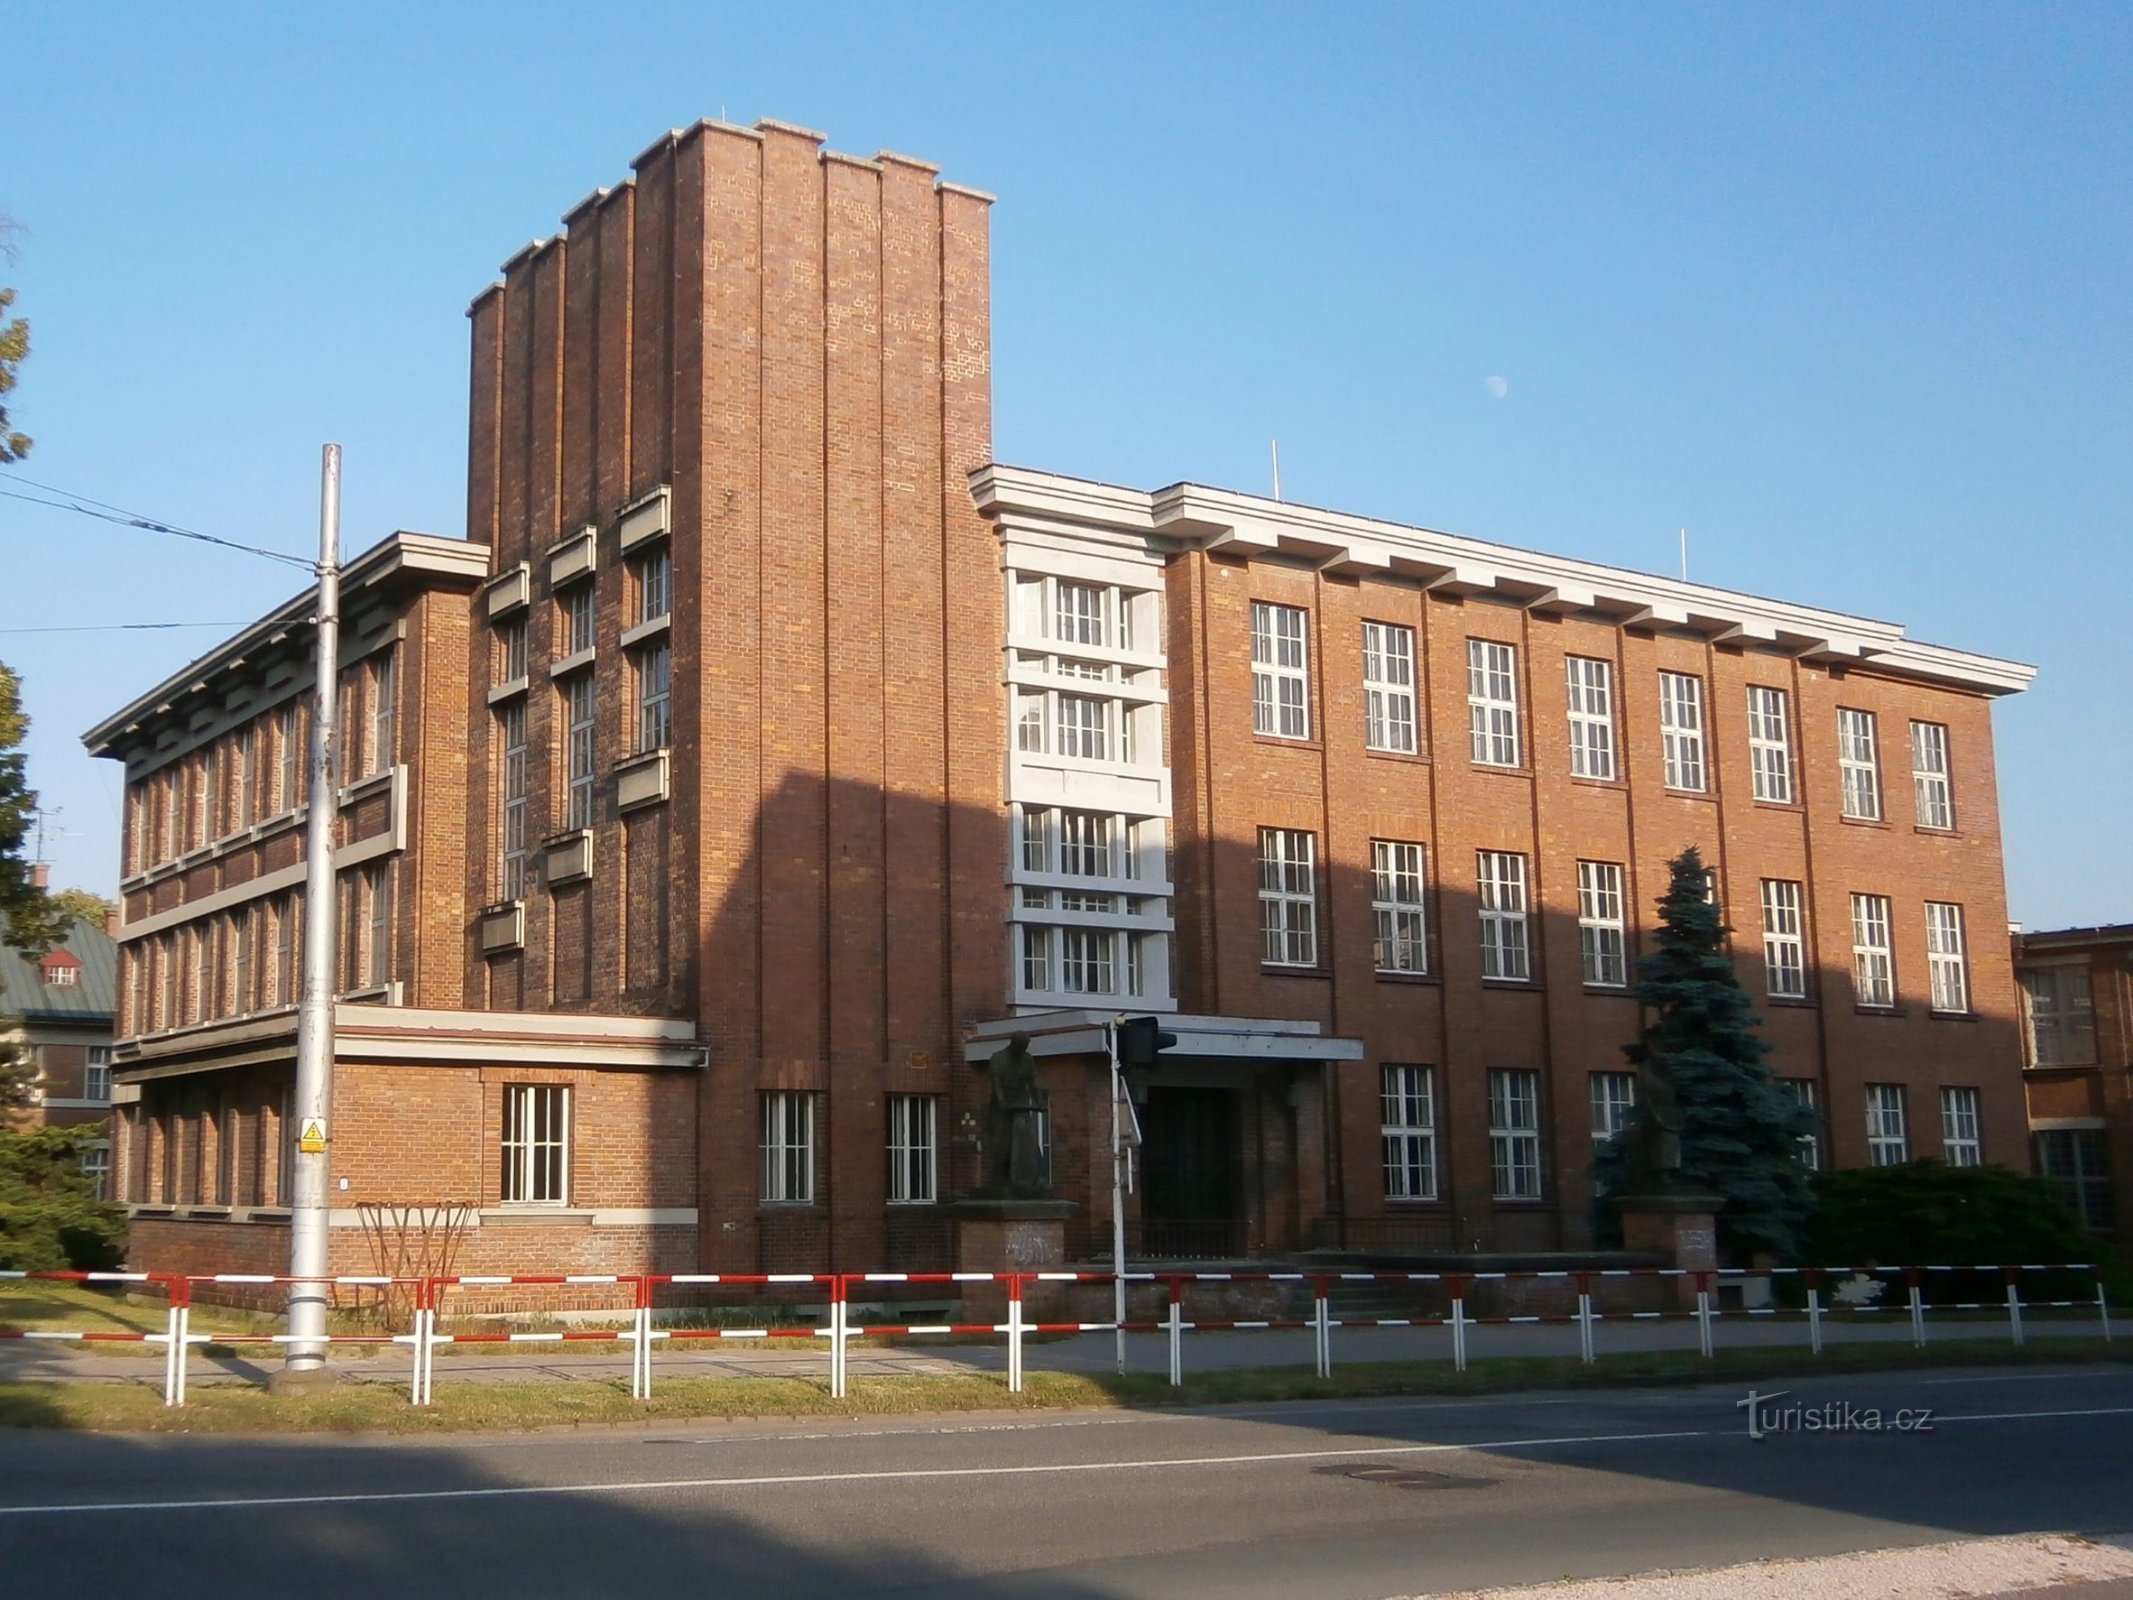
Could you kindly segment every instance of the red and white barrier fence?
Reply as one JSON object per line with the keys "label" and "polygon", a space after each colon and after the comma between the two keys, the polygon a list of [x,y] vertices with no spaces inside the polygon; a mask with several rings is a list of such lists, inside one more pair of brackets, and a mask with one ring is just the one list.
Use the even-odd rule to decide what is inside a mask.
{"label": "red and white barrier fence", "polygon": [[[1127,1272],[1126,1283],[1162,1285],[1167,1304],[1161,1320],[1032,1321],[1025,1310],[1031,1286],[1117,1283],[1112,1272],[1043,1271],[907,1273],[449,1275],[415,1278],[350,1275],[307,1281],[276,1275],[0,1271],[0,1281],[52,1281],[134,1287],[168,1296],[166,1331],[19,1330],[0,1325],[0,1339],[162,1344],[165,1405],[184,1405],[188,1354],[197,1345],[410,1346],[413,1357],[410,1404],[431,1403],[438,1347],[498,1344],[620,1344],[631,1348],[631,1398],[650,1399],[656,1347],[701,1340],[820,1342],[828,1352],[830,1395],[847,1396],[851,1344],[885,1336],[1004,1338],[1009,1392],[1023,1390],[1025,1345],[1030,1337],[1133,1332],[1165,1335],[1169,1383],[1184,1382],[1184,1334],[1205,1332],[1310,1331],[1318,1377],[1331,1377],[1335,1329],[1448,1328],[1456,1370],[1468,1368],[1472,1330],[1490,1325],[1576,1325],[1581,1361],[1595,1362],[1603,1323],[1693,1318],[1701,1356],[1714,1355],[1714,1326],[1730,1318],[1801,1316],[1812,1352],[1824,1349],[1824,1324],[1832,1315],[1905,1315],[1914,1347],[1926,1345],[1929,1312],[2004,1313],[2010,1341],[2026,1343],[2026,1312],[2095,1310],[2104,1340],[2112,1340],[2110,1309],[2100,1271],[2090,1263],[2003,1267],[1513,1270],[1478,1272]],[[195,1286],[287,1286],[301,1281],[355,1289],[414,1285],[413,1328],[404,1334],[192,1333],[190,1319]],[[540,1332],[439,1330],[444,1298],[456,1288],[626,1288],[630,1303],[613,1309],[625,1327]],[[655,1326],[655,1298],[661,1289],[823,1288],[829,1292],[824,1323],[780,1322],[767,1316],[751,1326]],[[879,1285],[949,1286],[1004,1285],[1005,1320],[853,1323],[851,1291]],[[1312,1305],[1309,1317],[1231,1318],[1187,1317],[1187,1292],[1193,1285],[1307,1285]],[[1335,1317],[1332,1294],[1342,1286],[1398,1286],[1443,1292],[1444,1314]],[[1510,1293],[1520,1284],[1555,1288],[1574,1296],[1574,1311],[1475,1314],[1467,1308],[1478,1293]],[[1598,1287],[1628,1280],[1667,1282],[1686,1304],[1672,1309],[1602,1311],[1595,1300]],[[1931,1274],[1996,1274],[2005,1288],[2002,1299],[1932,1303],[1924,1295]],[[2024,1275],[2088,1273],[2094,1296],[2023,1300]],[[1720,1288],[1757,1286],[1768,1304],[1723,1306]],[[1828,1303],[1831,1283],[1881,1286],[1851,1293],[1839,1308]],[[1799,1284],[1800,1304],[1777,1304],[1781,1286]],[[1901,1304],[1885,1302],[1900,1287]]]}

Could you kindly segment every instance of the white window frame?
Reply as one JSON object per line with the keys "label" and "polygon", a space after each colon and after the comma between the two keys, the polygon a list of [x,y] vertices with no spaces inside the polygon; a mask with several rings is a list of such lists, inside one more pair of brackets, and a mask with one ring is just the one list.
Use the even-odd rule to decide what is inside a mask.
{"label": "white window frame", "polygon": [[1591,1135],[1595,1144],[1603,1144],[1628,1128],[1636,1106],[1636,1075],[1633,1071],[1596,1071],[1589,1075],[1589,1088]]}
{"label": "white window frame", "polygon": [[1536,1069],[1490,1069],[1488,1075],[1491,1149],[1492,1195],[1497,1201],[1538,1201],[1542,1199],[1541,1145],[1539,1121],[1540,1075]]}
{"label": "white window frame", "polygon": [[398,675],[395,669],[395,649],[388,647],[372,655],[367,666],[366,692],[369,716],[369,741],[364,776],[370,776],[390,769],[396,762]]}
{"label": "white window frame", "polygon": [[569,1204],[571,1169],[572,1096],[568,1084],[506,1083],[504,1090],[500,1200],[503,1205],[560,1207]]}
{"label": "white window frame", "polygon": [[644,754],[668,747],[671,742],[672,647],[669,639],[662,637],[636,647],[631,653],[631,659],[637,714],[637,753]]}
{"label": "white window frame", "polygon": [[1055,928],[1046,924],[1018,923],[1021,988],[1036,993],[1055,992],[1052,963]]}
{"label": "white window frame", "polygon": [[1428,972],[1425,907],[1426,891],[1426,848],[1419,842],[1372,840],[1373,906],[1375,927],[1374,958],[1376,971],[1386,974],[1420,975]]}
{"label": "white window frame", "polygon": [[278,718],[277,737],[278,775],[275,798],[276,814],[292,813],[303,801],[304,777],[307,767],[301,716],[297,705],[291,704],[281,708]]}
{"label": "white window frame", "polygon": [[932,1205],[938,1201],[938,1095],[894,1093],[887,1095],[889,1177],[887,1203],[900,1206]]}
{"label": "white window frame", "polygon": [[108,1103],[111,1097],[112,1046],[89,1046],[84,1068],[83,1098],[93,1101]]}
{"label": "white window frame", "polygon": [[594,582],[587,577],[559,591],[556,596],[560,615],[558,659],[564,659],[595,648],[597,633],[596,592]]}
{"label": "white window frame", "polygon": [[815,1197],[815,1095],[805,1091],[765,1091],[761,1097],[760,1159],[760,1201],[765,1204],[812,1205]]}
{"label": "white window frame", "polygon": [[1255,734],[1298,741],[1310,739],[1310,717],[1308,613],[1302,608],[1255,600],[1251,604],[1251,640]]}
{"label": "white window frame", "polygon": [[498,885],[500,900],[507,903],[525,898],[528,839],[529,783],[526,698],[521,694],[500,704],[495,711],[495,735],[499,750]]}
{"label": "white window frame", "polygon": [[2092,978],[2086,961],[2023,968],[2019,973],[2031,1065],[2046,1068],[2094,1065],[2098,1063]]}
{"label": "white window frame", "polygon": [[1981,1129],[1981,1092],[1975,1086],[1942,1086],[1939,1092],[1942,1127],[1943,1160],[1949,1167],[1977,1167],[1983,1164]]}
{"label": "white window frame", "polygon": [[1865,1086],[1868,1141],[1868,1164],[1875,1167],[1901,1165],[1910,1160],[1904,1087],[1900,1084],[1868,1082]]}
{"label": "white window frame", "polygon": [[1110,586],[1056,577],[1052,584],[1052,638],[1066,644],[1110,648],[1112,592]]}
{"label": "white window frame", "polygon": [[93,1197],[99,1201],[107,1199],[109,1195],[112,1166],[111,1146],[108,1139],[85,1144],[81,1150],[80,1171],[90,1181]]}
{"label": "white window frame", "polygon": [[1816,1117],[1816,1131],[1798,1138],[1800,1164],[1810,1172],[1821,1170],[1823,1163],[1818,1083],[1812,1079],[1779,1078],[1779,1082],[1800,1108]]}
{"label": "white window frame", "polygon": [[1705,792],[1709,784],[1706,758],[1703,680],[1699,675],[1669,671],[1659,672],[1660,723],[1663,736],[1665,787],[1682,792]]}
{"label": "white window frame", "polygon": [[1058,836],[1057,870],[1060,875],[1109,879],[1121,876],[1117,838],[1122,829],[1116,814],[1092,812],[1062,807],[1055,813]]}
{"label": "white window frame", "polygon": [[1854,975],[1856,1004],[1865,1008],[1890,1009],[1897,1003],[1893,962],[1892,908],[1889,896],[1852,893],[1851,906],[1854,942]]}
{"label": "white window frame", "polygon": [[528,677],[528,618],[523,610],[500,621],[496,626],[498,667],[497,684],[513,683]]}
{"label": "white window frame", "polygon": [[1379,751],[1414,755],[1419,748],[1416,708],[1416,631],[1408,626],[1365,621],[1363,626],[1363,674],[1366,720],[1366,747]]}
{"label": "white window frame", "polygon": [[1605,659],[1568,655],[1565,660],[1571,768],[1572,777],[1611,781],[1617,778],[1616,745],[1613,712],[1613,664]]}
{"label": "white window frame", "polygon": [[1530,946],[1527,917],[1527,865],[1525,855],[1513,852],[1477,851],[1477,899],[1483,978],[1507,981],[1530,981]]}
{"label": "white window frame", "polygon": [[260,820],[259,807],[259,750],[261,730],[256,720],[246,724],[238,733],[236,753],[239,769],[234,827],[248,828]]}
{"label": "white window frame", "polygon": [[1925,901],[1930,999],[1930,1009],[1938,1013],[1962,1015],[1970,1011],[1963,909],[1959,904]]}
{"label": "white window frame", "polygon": [[1619,863],[1579,860],[1577,866],[1581,958],[1584,984],[1591,987],[1626,988],[1629,977],[1623,865]]}
{"label": "white window frame", "polygon": [[1468,638],[1468,688],[1471,758],[1476,765],[1517,768],[1522,765],[1518,720],[1517,663],[1515,646],[1491,640]]}
{"label": "white window frame", "polygon": [[637,625],[668,618],[672,609],[672,551],[662,539],[633,560]]}
{"label": "white window frame", "polygon": [[597,704],[593,673],[589,669],[570,673],[561,684],[565,729],[565,830],[591,828],[594,818],[594,789],[597,772],[596,732]]}
{"label": "white window frame", "polygon": [[1839,707],[1837,714],[1843,816],[1855,820],[1884,821],[1878,749],[1878,725],[1875,712]]}
{"label": "white window frame", "polygon": [[1065,993],[1109,996],[1119,993],[1118,930],[1069,925],[1059,929],[1059,989]]}
{"label": "white window frame", "polygon": [[1382,1165],[1385,1199],[1397,1201],[1426,1202],[1438,1199],[1438,1165],[1433,1067],[1385,1064],[1381,1066],[1381,1133]]}
{"label": "white window frame", "polygon": [[1807,984],[1804,927],[1804,885],[1797,880],[1765,879],[1761,881],[1762,925],[1767,997],[1774,999],[1807,999]]}
{"label": "white window frame", "polygon": [[392,879],[390,862],[381,860],[367,864],[361,869],[362,909],[361,947],[357,981],[359,987],[382,988],[392,980]]}
{"label": "white window frame", "polygon": [[1115,760],[1114,711],[1116,704],[1111,698],[1060,691],[1055,697],[1056,754],[1077,759],[1108,762]]}
{"label": "white window frame", "polygon": [[1763,685],[1749,684],[1746,691],[1753,797],[1756,801],[1774,804],[1792,804],[1794,796],[1788,696],[1785,690]]}
{"label": "white window frame", "polygon": [[1941,831],[1952,831],[1955,825],[1948,729],[1945,724],[1912,719],[1910,726],[1916,820],[1919,827]]}
{"label": "white window frame", "polygon": [[1316,835],[1306,830],[1261,827],[1258,831],[1263,963],[1272,967],[1307,968],[1317,966],[1315,871]]}

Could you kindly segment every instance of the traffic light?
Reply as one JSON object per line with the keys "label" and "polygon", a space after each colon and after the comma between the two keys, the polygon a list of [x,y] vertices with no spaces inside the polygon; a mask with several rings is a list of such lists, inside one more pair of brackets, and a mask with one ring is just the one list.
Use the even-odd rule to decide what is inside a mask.
{"label": "traffic light", "polygon": [[1117,1026],[1117,1053],[1121,1068],[1154,1068],[1161,1052],[1177,1044],[1177,1034],[1160,1028],[1158,1018],[1151,1016],[1124,1018]]}

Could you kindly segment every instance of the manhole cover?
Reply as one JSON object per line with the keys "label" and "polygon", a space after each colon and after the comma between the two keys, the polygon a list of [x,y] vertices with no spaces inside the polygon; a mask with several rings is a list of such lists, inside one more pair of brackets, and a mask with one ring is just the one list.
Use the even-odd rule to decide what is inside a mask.
{"label": "manhole cover", "polygon": [[1337,1463],[1314,1468],[1314,1475],[1344,1477],[1384,1486],[1412,1490],[1474,1489],[1492,1486],[1497,1480],[1429,1471],[1417,1468],[1375,1463]]}

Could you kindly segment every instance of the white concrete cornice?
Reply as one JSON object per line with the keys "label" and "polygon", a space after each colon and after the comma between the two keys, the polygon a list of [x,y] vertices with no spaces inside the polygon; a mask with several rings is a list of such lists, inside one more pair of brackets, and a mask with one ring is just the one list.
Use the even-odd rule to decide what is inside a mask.
{"label": "white concrete cornice", "polygon": [[970,474],[972,492],[980,511],[1005,527],[1067,525],[1137,536],[1159,551],[1195,548],[1290,560],[1342,575],[1395,577],[1430,589],[1480,596],[1539,610],[1590,615],[1619,626],[1685,630],[1719,642],[1754,644],[1804,658],[1845,662],[1897,676],[1940,682],[1991,695],[2019,692],[2036,676],[2028,665],[1911,640],[1898,624],[1297,504],[1185,483],[1147,492],[990,463]]}

